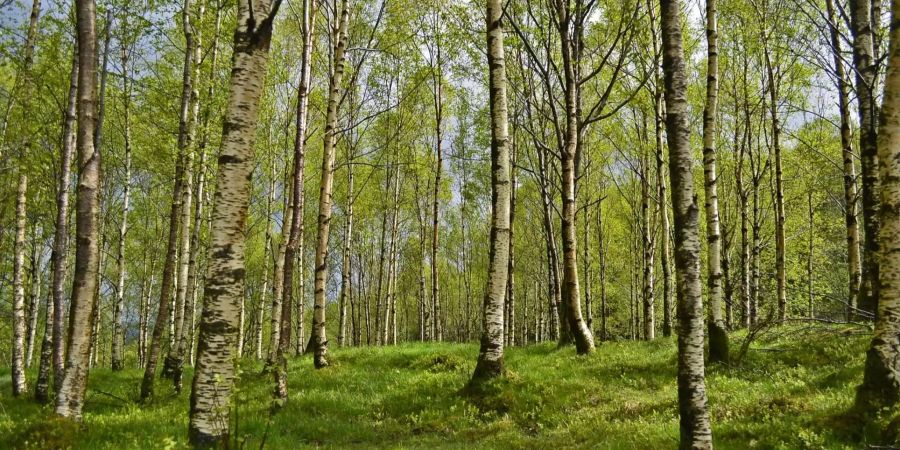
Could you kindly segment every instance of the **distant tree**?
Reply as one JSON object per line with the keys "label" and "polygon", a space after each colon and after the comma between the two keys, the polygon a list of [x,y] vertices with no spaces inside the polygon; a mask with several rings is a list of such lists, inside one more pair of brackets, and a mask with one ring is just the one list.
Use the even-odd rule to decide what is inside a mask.
{"label": "distant tree", "polygon": [[14,396],[24,395],[27,390],[27,382],[25,372],[25,340],[26,328],[25,305],[25,269],[24,265],[25,255],[27,184],[27,175],[23,172],[19,176],[16,205],[16,228],[14,248],[14,262],[13,285],[14,292],[13,307],[13,324],[12,363],[12,391]]}

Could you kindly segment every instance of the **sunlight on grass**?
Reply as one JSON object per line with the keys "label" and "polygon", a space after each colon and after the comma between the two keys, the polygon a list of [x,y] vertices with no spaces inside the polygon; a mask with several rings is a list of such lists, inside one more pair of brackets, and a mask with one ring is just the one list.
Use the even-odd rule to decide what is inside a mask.
{"label": "sunlight on grass", "polygon": [[[272,380],[257,361],[243,361],[236,403],[237,427],[233,436],[247,448],[258,448],[265,438],[265,448],[565,448],[582,447],[620,449],[674,448],[677,444],[678,422],[675,376],[676,356],[674,340],[660,339],[654,342],[617,342],[601,344],[595,354],[577,358],[572,348],[558,349],[551,343],[507,350],[508,377],[478,399],[461,393],[473,369],[477,346],[454,344],[408,344],[395,347],[336,349],[333,353],[334,366],[317,372],[308,357],[290,361],[290,400],[278,414],[269,416]],[[861,370],[868,337],[843,328],[823,327],[798,333],[781,332],[756,344],[739,367],[711,367],[707,374],[717,448],[859,448],[854,428],[842,421],[842,414],[850,407]],[[156,401],[144,407],[135,403],[142,371],[131,369],[116,374],[104,368],[91,371],[83,428],[69,431],[49,420],[52,408],[36,406],[30,399],[10,399],[9,371],[0,372],[0,447],[44,448],[57,445],[96,449],[185,448],[190,384],[177,396],[165,380],[160,380]]]}

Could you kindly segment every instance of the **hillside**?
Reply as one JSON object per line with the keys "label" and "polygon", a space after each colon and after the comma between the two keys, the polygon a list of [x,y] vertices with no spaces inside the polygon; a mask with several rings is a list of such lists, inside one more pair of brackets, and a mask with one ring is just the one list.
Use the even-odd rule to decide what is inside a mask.
{"label": "hillside", "polygon": [[[260,374],[259,363],[243,363],[234,427],[245,448],[284,448],[675,448],[678,437],[675,376],[675,341],[662,339],[649,343],[622,342],[604,343],[589,357],[575,357],[573,349],[558,350],[550,343],[508,350],[509,379],[478,400],[459,392],[474,368],[475,345],[441,344],[412,344],[389,348],[336,349],[333,366],[316,372],[307,357],[291,361],[291,400],[269,423],[269,380]],[[860,381],[867,336],[854,329],[816,325],[775,329],[755,342],[739,367],[712,367],[707,375],[717,448],[860,448],[860,438],[843,414],[851,404],[855,385]],[[84,429],[80,433],[46,421],[52,410],[37,406],[29,399],[10,399],[8,373],[0,374],[0,447],[45,448],[56,445],[71,445],[75,448],[180,448],[185,447],[189,389],[176,396],[162,381],[157,400],[147,407],[135,403],[141,372],[133,368],[117,373],[98,368],[92,371],[87,394]]]}

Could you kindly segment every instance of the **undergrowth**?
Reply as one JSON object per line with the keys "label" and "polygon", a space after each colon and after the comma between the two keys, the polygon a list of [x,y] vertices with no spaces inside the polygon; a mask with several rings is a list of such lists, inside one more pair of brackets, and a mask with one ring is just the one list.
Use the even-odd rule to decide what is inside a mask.
{"label": "undergrowth", "polygon": [[[233,410],[237,418],[233,439],[239,448],[270,448],[583,448],[638,449],[675,448],[678,437],[675,340],[661,338],[653,342],[614,342],[601,344],[593,355],[577,357],[572,348],[559,349],[552,343],[506,349],[506,377],[473,390],[464,389],[473,371],[477,349],[475,345],[415,343],[391,347],[334,349],[331,367],[316,371],[306,356],[289,361],[290,400],[270,417],[272,381],[257,361],[243,360]],[[798,326],[778,328],[755,341],[740,366],[709,366],[708,385],[716,448],[725,449],[768,448],[855,449],[871,444],[897,444],[900,421],[893,411],[878,411],[868,423],[850,414],[855,388],[861,380],[864,353],[870,337],[856,328],[829,326]],[[52,407],[37,406],[31,398],[11,399],[8,369],[0,372],[0,448],[39,448],[142,449],[186,447],[189,388],[177,396],[164,378],[158,381],[157,396],[148,406],[136,403],[141,371],[133,368],[118,373],[100,367],[91,371],[83,425],[71,425],[52,418]],[[743,336],[735,334],[735,349]]]}

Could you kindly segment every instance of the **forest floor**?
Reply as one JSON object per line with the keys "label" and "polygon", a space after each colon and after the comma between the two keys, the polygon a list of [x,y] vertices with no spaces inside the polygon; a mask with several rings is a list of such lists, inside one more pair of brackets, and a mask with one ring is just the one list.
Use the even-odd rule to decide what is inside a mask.
{"label": "forest floor", "polygon": [[[508,379],[492,386],[492,392],[476,399],[461,392],[474,368],[477,345],[411,343],[394,347],[333,349],[331,368],[315,371],[308,356],[290,361],[290,400],[275,416],[269,414],[272,377],[261,374],[261,363],[244,361],[236,400],[234,439],[244,441],[235,448],[353,448],[556,448],[666,449],[677,447],[676,348],[674,338],[661,338],[653,342],[605,342],[589,357],[576,357],[573,348],[559,349],[552,343],[507,349]],[[739,365],[709,367],[708,379],[716,448],[865,448],[867,438],[846,414],[861,376],[869,331],[858,328],[806,324],[774,329],[755,340]],[[98,368],[91,371],[83,427],[73,430],[48,419],[53,409],[36,405],[31,399],[11,399],[8,368],[0,371],[0,448],[48,448],[56,446],[96,449],[185,448],[190,385],[188,377],[185,391],[176,396],[166,380],[159,380],[156,401],[144,406],[135,403],[142,372],[134,368],[119,372]],[[731,354],[738,355],[745,334],[734,335]]]}

